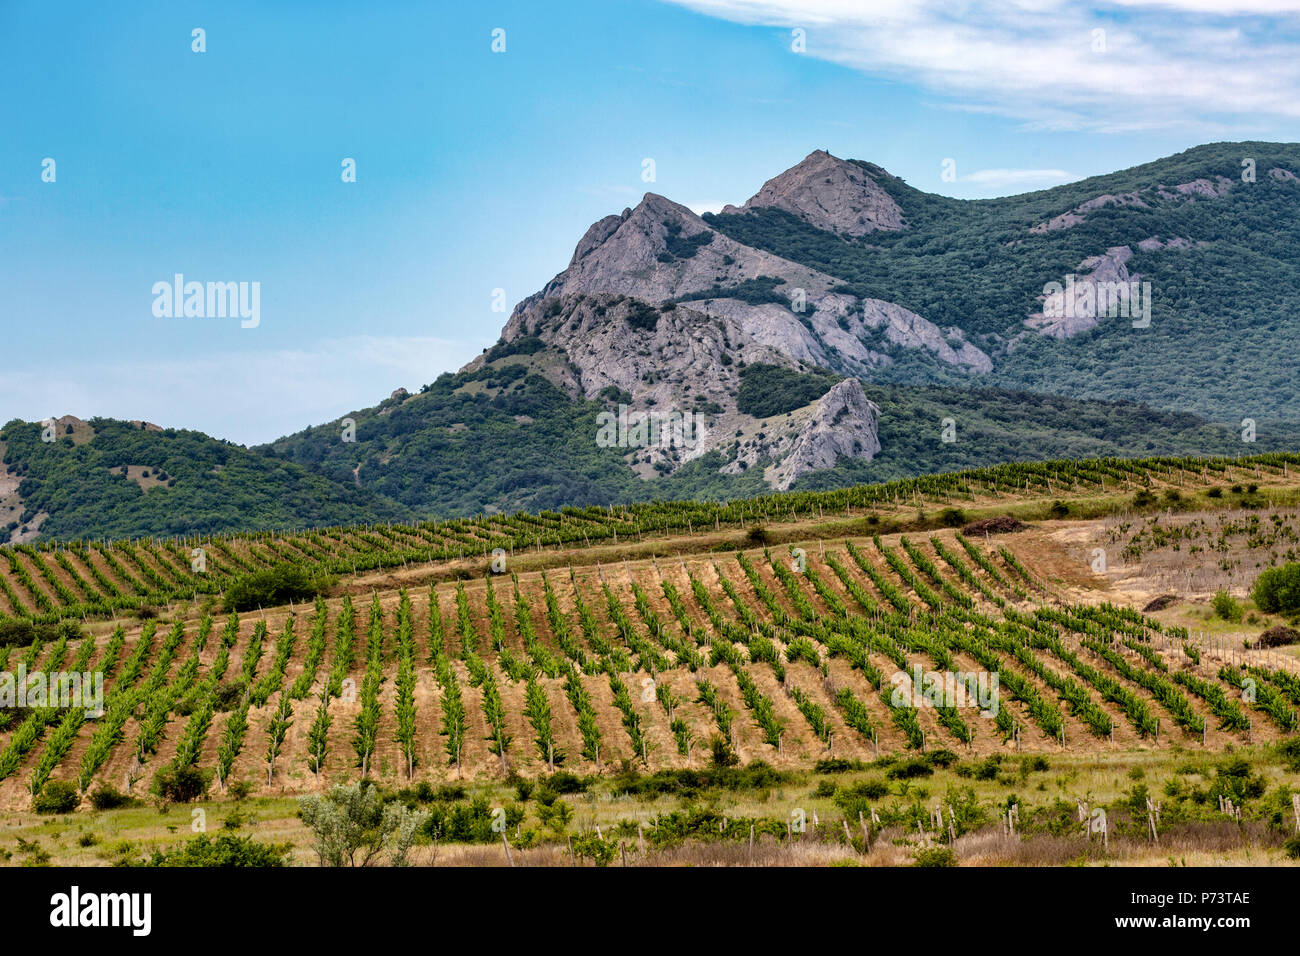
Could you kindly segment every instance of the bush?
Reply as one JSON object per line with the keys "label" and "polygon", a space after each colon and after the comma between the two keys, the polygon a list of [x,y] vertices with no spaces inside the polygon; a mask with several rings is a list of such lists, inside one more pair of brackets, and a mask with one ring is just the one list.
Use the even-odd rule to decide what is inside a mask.
{"label": "bush", "polygon": [[1256,607],[1267,613],[1289,613],[1300,610],[1300,563],[1293,562],[1264,570],[1257,579],[1252,592]]}
{"label": "bush", "polygon": [[98,811],[111,810],[134,805],[139,802],[131,797],[118,791],[109,785],[102,785],[90,794],[90,801],[93,808]]}
{"label": "bush", "polygon": [[988,534],[1016,532],[1027,526],[1018,519],[1010,515],[1001,515],[975,521],[966,525],[961,529],[964,536],[978,536]]}
{"label": "bush", "polygon": [[58,780],[47,782],[41,792],[35,799],[33,805],[34,810],[40,814],[64,814],[74,812],[80,803],[80,796],[76,787],[70,783]]}
{"label": "bush", "polygon": [[1217,592],[1212,600],[1212,605],[1216,615],[1226,621],[1233,623],[1240,623],[1243,617],[1244,612],[1241,604],[1227,592],[1222,590]]}
{"label": "bush", "polygon": [[919,777],[927,777],[933,774],[933,769],[928,761],[921,759],[915,759],[902,762],[891,767],[886,772],[886,776],[890,779],[909,779]]}
{"label": "bush", "polygon": [[1300,860],[1300,836],[1296,836],[1287,840],[1283,845],[1284,850],[1288,859],[1295,860]]}
{"label": "bush", "polygon": [[730,767],[739,764],[739,758],[726,738],[720,735],[715,735],[710,742],[712,763],[716,767]]}
{"label": "bush", "polygon": [[589,859],[598,867],[606,867],[611,864],[618,849],[616,844],[605,840],[593,833],[588,835],[572,838],[572,849],[578,857]]}
{"label": "bush", "polygon": [[951,848],[941,846],[918,850],[913,859],[913,867],[956,867],[958,863],[955,853]]}
{"label": "bush", "polygon": [[644,331],[652,332],[656,329],[660,314],[659,310],[654,306],[643,302],[634,300],[631,304],[627,318],[628,324],[634,328]]}
{"label": "bush", "polygon": [[136,866],[163,867],[206,867],[210,868],[249,867],[284,867],[290,844],[261,844],[250,837],[238,837],[231,834],[219,834],[214,838],[204,834],[166,852],[155,851],[151,859],[132,864]]}
{"label": "bush", "polygon": [[228,586],[225,596],[225,609],[230,612],[246,611],[285,604],[290,601],[310,601],[330,586],[332,581],[324,575],[315,575],[300,565],[287,563],[277,565],[239,576]]}
{"label": "bush", "polygon": [[310,795],[299,798],[299,816],[312,832],[313,844],[321,866],[366,866],[384,863],[395,866],[407,866],[410,849],[417,835],[431,818],[428,813],[413,811],[397,803],[385,803],[376,787],[366,780],[346,786],[334,786],[327,795]]}
{"label": "bush", "polygon": [[152,789],[155,794],[164,800],[176,803],[189,803],[203,796],[209,786],[209,780],[206,774],[194,767],[174,768],[168,767],[158,772],[155,776]]}
{"label": "bush", "polygon": [[966,522],[966,515],[961,509],[949,507],[940,511],[937,517],[938,522],[941,526],[951,528],[963,526]]}
{"label": "bush", "polygon": [[48,643],[64,637],[70,640],[79,640],[84,632],[75,621],[65,620],[58,623],[8,619],[0,622],[0,646],[27,646],[38,640]]}
{"label": "bush", "polygon": [[1256,645],[1261,648],[1266,648],[1289,645],[1300,642],[1300,632],[1293,628],[1277,625],[1262,632]]}
{"label": "bush", "polygon": [[1058,500],[1052,503],[1047,511],[1050,518],[1057,519],[1062,519],[1068,516],[1069,512],[1069,506],[1062,501]]}

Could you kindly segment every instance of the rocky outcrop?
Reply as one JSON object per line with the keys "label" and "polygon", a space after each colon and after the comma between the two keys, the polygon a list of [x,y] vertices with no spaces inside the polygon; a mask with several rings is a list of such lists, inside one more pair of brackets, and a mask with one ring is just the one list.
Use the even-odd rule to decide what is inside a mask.
{"label": "rocky outcrop", "polygon": [[807,418],[789,441],[789,447],[781,450],[781,460],[765,472],[765,479],[778,490],[787,490],[801,475],[831,467],[842,459],[863,459],[869,461],[881,450],[878,435],[879,407],[865,397],[860,381],[847,379],[836,385],[816,402]]}
{"label": "rocky outcrop", "polygon": [[[566,269],[515,308],[501,335],[505,343],[536,336],[550,349],[504,356],[500,361],[523,361],[574,396],[610,401],[610,395],[627,396],[628,414],[671,415],[706,414],[707,426],[698,442],[675,446],[651,443],[628,449],[629,462],[644,478],[670,471],[716,448],[727,455],[722,471],[735,472],[761,466],[770,485],[783,488],[810,470],[831,467],[843,457],[871,457],[879,451],[875,409],[855,381],[842,382],[816,403],[760,422],[736,408],[740,368],[761,362],[799,370],[814,366],[855,377],[892,363],[902,350],[922,350],[941,363],[975,374],[992,370],[992,360],[957,328],[944,329],[900,305],[844,292],[841,280],[727,237],[685,207],[649,192],[637,206],[598,220],[581,238]],[[901,211],[876,180],[888,174],[818,152],[764,186],[741,212],[773,206],[786,209],[817,227],[851,237],[904,226]],[[466,367],[471,371],[492,357],[489,352]]]}
{"label": "rocky outcrop", "polygon": [[[922,350],[948,366],[974,373],[990,372],[994,363],[957,328],[943,329],[898,304],[848,294],[838,279],[727,237],[685,207],[649,192],[637,206],[595,222],[581,238],[565,271],[517,306],[501,334],[505,343],[535,335],[561,360],[533,368],[573,395],[593,399],[611,394],[628,395],[632,411],[680,415],[708,408],[709,426],[702,440],[687,447],[649,446],[628,451],[633,467],[644,477],[675,468],[715,448],[728,452],[727,472],[763,465],[768,482],[784,487],[809,470],[830,467],[843,456],[872,457],[879,449],[874,410],[856,383],[839,385],[822,401],[761,424],[736,409],[740,367],[756,363],[827,368],[853,377],[892,363],[900,350]],[[901,211],[876,180],[888,173],[845,162],[820,151],[771,181],[740,211],[782,207],[820,228],[851,236],[904,227]],[[503,360],[537,362],[544,354]],[[466,369],[478,368],[488,356],[481,356]]]}
{"label": "rocky outcrop", "polygon": [[1184,183],[1175,185],[1172,191],[1162,186],[1157,187],[1157,195],[1166,200],[1185,199],[1193,201],[1198,198],[1205,199],[1217,199],[1226,194],[1235,184],[1233,180],[1221,175],[1215,177],[1214,181],[1204,178],[1200,178]]}
{"label": "rocky outcrop", "polygon": [[1090,213],[1108,206],[1136,206],[1145,208],[1147,205],[1136,192],[1115,195],[1103,194],[1086,201],[1068,211],[1030,228],[1030,234],[1043,234],[1072,227],[1084,221]]}
{"label": "rocky outcrop", "polygon": [[1192,249],[1199,244],[1188,238],[1182,237],[1175,237],[1168,240],[1162,240],[1157,236],[1153,236],[1138,242],[1138,248],[1143,251],[1178,250]]}
{"label": "rocky outcrop", "polygon": [[765,276],[782,276],[790,286],[821,292],[831,288],[835,280],[772,254],[745,246],[717,232],[687,208],[657,194],[647,193],[636,207],[600,220],[588,230],[578,245],[567,269],[516,308],[515,317],[528,311],[531,306],[545,299],[579,293],[616,292],[653,303]]}
{"label": "rocky outcrop", "polygon": [[[695,310],[731,322],[739,340],[749,340],[781,351],[790,358],[858,375],[892,362],[886,346],[926,350],[941,362],[975,373],[990,372],[993,361],[956,329],[941,329],[923,317],[891,302],[834,292],[839,280],[772,254],[743,245],[714,230],[690,210],[655,194],[648,194],[636,208],[595,223],[579,243],[568,268],[537,293],[518,304],[502,335],[506,341],[545,330],[544,340],[574,354],[559,330],[583,328],[565,320],[570,306],[578,297],[611,292],[659,305],[669,300],[687,303]],[[754,297],[753,284],[766,284],[772,295]]]}
{"label": "rocky outcrop", "polygon": [[1059,283],[1062,287],[1061,291],[1043,294],[1043,310],[1026,318],[1024,325],[1042,335],[1063,340],[1094,328],[1099,324],[1099,314],[1104,314],[1104,308],[1099,308],[1099,291],[1128,285],[1141,279],[1140,274],[1130,274],[1126,264],[1134,253],[1128,245],[1109,248],[1104,255],[1091,257],[1082,261],[1079,266],[1080,273]]}
{"label": "rocky outcrop", "polygon": [[901,209],[888,193],[859,165],[838,158],[818,149],[795,166],[769,181],[739,209],[733,206],[724,207],[723,213],[742,213],[763,208],[779,208],[791,213],[819,229],[857,238],[878,230],[897,230],[905,227],[905,220]]}

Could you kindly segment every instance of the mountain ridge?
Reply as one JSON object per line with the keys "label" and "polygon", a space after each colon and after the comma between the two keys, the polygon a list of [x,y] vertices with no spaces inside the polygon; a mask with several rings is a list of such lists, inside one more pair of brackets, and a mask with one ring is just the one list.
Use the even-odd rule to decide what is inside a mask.
{"label": "mountain ridge", "polygon": [[[701,216],[653,191],[620,213],[599,218],[579,237],[566,268],[515,306],[493,348],[413,394],[401,389],[378,404],[248,451],[246,489],[256,500],[282,481],[327,503],[325,514],[294,501],[253,515],[253,521],[368,521],[385,514],[441,516],[666,497],[737,497],[785,488],[825,487],[1011,460],[1079,455],[1226,454],[1295,447],[1300,441],[1300,396],[1284,356],[1300,348],[1294,303],[1300,277],[1300,144],[1217,143],[1051,189],[992,199],[960,200],[922,192],[876,164],[815,151],[765,183],[744,205]],[[11,538],[94,532],[93,507],[125,507],[142,534],[161,527],[138,502],[155,493],[157,469],[190,440],[169,429],[151,435],[151,449],[81,476],[57,468],[29,439],[2,449],[0,519],[8,501]],[[1151,285],[1149,325],[1081,306],[1060,317],[1049,286],[1069,278]],[[698,415],[707,422],[702,443],[604,447],[597,441],[601,414],[641,417]],[[70,485],[63,495],[36,489],[35,462]],[[341,440],[343,418],[355,421],[355,442]],[[205,514],[174,519],[204,527]],[[951,419],[954,442],[940,435]]]}

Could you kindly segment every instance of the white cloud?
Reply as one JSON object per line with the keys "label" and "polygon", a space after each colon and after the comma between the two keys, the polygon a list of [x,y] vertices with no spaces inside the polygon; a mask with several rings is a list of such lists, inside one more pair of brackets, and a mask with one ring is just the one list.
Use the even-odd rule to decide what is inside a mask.
{"label": "white cloud", "polygon": [[1056,169],[1016,169],[993,168],[980,170],[958,177],[961,181],[970,183],[992,190],[1001,190],[1016,187],[1023,187],[1030,189],[1076,181],[1082,177],[1064,170]]}
{"label": "white cloud", "polygon": [[1297,41],[1299,0],[1105,0],[1089,4],[1052,0],[900,0],[666,0],[706,14],[745,24],[806,29],[806,54],[869,73],[916,84],[950,98],[960,106],[1019,118],[1041,128],[1098,130],[1102,131],[1175,126],[1251,131],[1300,117],[1300,45]]}
{"label": "white cloud", "polygon": [[443,372],[457,369],[480,351],[473,343],[435,338],[358,336],[320,341],[310,348],[214,353],[193,361],[171,360],[88,363],[64,368],[61,373],[0,371],[0,403],[5,420],[16,417],[32,421],[67,414],[150,421],[165,427],[188,428],[247,445],[263,443],[302,428],[334,420],[346,412],[375,405],[400,386],[414,391]]}

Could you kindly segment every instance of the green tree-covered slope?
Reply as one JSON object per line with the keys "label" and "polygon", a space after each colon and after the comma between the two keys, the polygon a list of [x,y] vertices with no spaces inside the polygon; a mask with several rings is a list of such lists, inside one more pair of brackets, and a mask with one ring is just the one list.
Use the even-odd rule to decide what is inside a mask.
{"label": "green tree-covered slope", "polygon": [[[1126,170],[1043,191],[990,200],[956,200],[923,192],[867,163],[860,164],[903,208],[909,227],[850,240],[822,231],[779,209],[705,217],[709,224],[735,239],[841,278],[844,290],[901,304],[942,327],[959,326],[993,357],[995,369],[976,384],[1147,404],[1233,424],[1244,418],[1300,420],[1300,389],[1296,388],[1293,357],[1300,352],[1300,183],[1285,174],[1300,174],[1300,144],[1215,143]],[[1126,244],[1134,252],[1126,268],[1152,286],[1151,327],[1135,330],[1128,318],[1103,319],[1096,328],[1060,342],[1025,329],[1024,320],[1039,309],[1044,285],[1078,272],[1081,261]],[[900,350],[898,364],[880,369],[875,381],[972,385],[969,377]],[[1089,211],[1074,226],[1035,233],[1032,228],[1099,196],[1136,196],[1142,204],[1107,205]],[[1216,198],[1177,191],[1176,186],[1201,180],[1225,191]],[[1152,238],[1190,240],[1190,248],[1141,249],[1139,243]],[[1255,182],[1243,182],[1243,159],[1254,162]]]}
{"label": "green tree-covered slope", "polygon": [[374,522],[409,516],[408,509],[369,490],[329,479],[296,464],[272,459],[194,431],[145,429],[136,424],[97,418],[68,435],[62,427],[54,442],[43,442],[41,424],[11,420],[0,433],[5,449],[4,461],[11,476],[18,478],[22,512],[9,527],[0,526],[0,542],[39,518],[41,538],[169,536],[199,532],[246,531]]}

